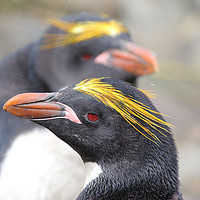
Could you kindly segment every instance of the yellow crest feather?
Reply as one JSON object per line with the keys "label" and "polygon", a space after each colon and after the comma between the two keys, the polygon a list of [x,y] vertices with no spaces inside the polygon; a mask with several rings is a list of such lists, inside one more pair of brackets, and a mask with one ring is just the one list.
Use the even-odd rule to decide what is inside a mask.
{"label": "yellow crest feather", "polygon": [[139,90],[145,94],[148,98],[156,98],[156,94],[155,94],[150,90],[144,90],[137,88]]}
{"label": "yellow crest feather", "polygon": [[124,27],[122,23],[119,22],[114,20],[106,21],[84,21],[72,22],[68,22],[58,19],[52,19],[48,22],[55,27],[62,30],[67,33],[59,34],[46,34],[44,38],[44,44],[40,46],[43,49],[51,49],[51,48],[67,46],[67,45],[74,44],[91,39],[94,39],[99,38],[106,35],[114,37],[119,34],[128,32],[126,28]]}
{"label": "yellow crest feather", "polygon": [[[157,144],[161,142],[160,141],[159,139],[153,132],[149,130],[140,123],[135,117],[139,118],[141,120],[147,124],[153,129],[164,135],[160,130],[165,130],[163,131],[169,132],[164,128],[160,125],[172,126],[172,125],[157,117],[153,114],[157,114],[161,115],[161,113],[152,110],[147,106],[140,102],[134,99],[130,96],[128,97],[124,95],[121,91],[115,88],[111,85],[107,83],[101,81],[102,78],[95,78],[91,79],[87,79],[81,82],[74,87],[74,89],[80,92],[91,96],[100,102],[104,103],[104,104],[112,109],[116,110],[126,121],[140,133],[148,139],[152,141]],[[137,125],[142,129],[140,130],[138,129],[136,125]]]}

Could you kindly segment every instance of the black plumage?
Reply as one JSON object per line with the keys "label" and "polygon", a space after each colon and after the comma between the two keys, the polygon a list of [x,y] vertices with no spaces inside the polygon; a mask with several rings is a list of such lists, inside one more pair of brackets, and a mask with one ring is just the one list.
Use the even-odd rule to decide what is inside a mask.
{"label": "black plumage", "polygon": [[[84,163],[96,163],[101,170],[83,189],[77,199],[78,200],[92,199],[105,200],[183,200],[179,189],[178,166],[176,147],[168,124],[147,97],[140,91],[129,84],[117,79],[111,78],[103,78],[101,79],[90,79],[62,90],[58,93],[44,94],[23,94],[15,97],[7,102],[4,108],[13,114],[22,117],[28,118],[37,123],[47,128],[78,152]],[[119,94],[123,97],[124,101],[116,100]],[[130,117],[125,119],[123,114]],[[130,111],[126,112],[130,107]]]}
{"label": "black plumage", "polygon": [[[121,41],[131,41],[130,36],[128,32],[123,32],[119,35],[113,36],[106,35],[102,37],[84,41],[70,45],[59,47],[43,49],[41,47],[44,43],[46,34],[64,34],[64,31],[52,25],[47,30],[43,36],[38,40],[30,44],[7,57],[0,63],[0,92],[1,90],[0,99],[0,107],[2,107],[6,100],[18,93],[27,92],[50,92],[55,91],[67,85],[76,83],[84,78],[106,76],[116,77],[131,82],[132,84],[136,84],[137,75],[135,75],[123,70],[118,70],[113,67],[108,67],[103,64],[94,62],[95,57],[96,57],[104,51],[108,49],[122,49]],[[6,158],[9,149],[16,139],[23,133],[37,127],[35,124],[25,120],[16,118],[0,110],[0,173],[3,162]],[[81,13],[62,18],[63,21],[73,22],[82,21],[109,21],[111,18],[89,13]],[[85,54],[89,55],[89,59],[84,57]]]}

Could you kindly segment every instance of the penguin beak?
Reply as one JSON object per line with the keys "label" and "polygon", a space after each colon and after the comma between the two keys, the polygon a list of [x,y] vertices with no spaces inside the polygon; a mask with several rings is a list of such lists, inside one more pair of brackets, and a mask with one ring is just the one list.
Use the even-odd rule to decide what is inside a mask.
{"label": "penguin beak", "polygon": [[8,100],[3,107],[4,110],[7,111],[16,116],[29,119],[34,121],[39,120],[46,120],[50,119],[63,118],[68,119],[76,123],[82,124],[81,123],[81,122],[72,108],[59,102],[52,100],[53,98],[57,93],[24,93],[15,96]]}
{"label": "penguin beak", "polygon": [[128,41],[121,40],[120,43],[120,48],[118,49],[109,49],[103,52],[96,57],[94,61],[97,63],[102,64],[106,66],[109,66],[118,68],[128,72],[136,76],[138,76],[150,74],[155,72],[159,70],[159,69],[156,58],[154,53],[147,49],[139,46],[131,42],[126,42]]}

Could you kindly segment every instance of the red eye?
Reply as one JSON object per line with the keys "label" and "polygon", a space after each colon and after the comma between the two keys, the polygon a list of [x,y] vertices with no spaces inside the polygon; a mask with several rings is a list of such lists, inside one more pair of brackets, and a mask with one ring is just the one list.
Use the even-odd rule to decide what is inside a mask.
{"label": "red eye", "polygon": [[81,56],[84,61],[89,61],[92,57],[92,55],[88,53],[82,53]]}
{"label": "red eye", "polygon": [[88,121],[95,122],[99,119],[99,116],[93,113],[90,113],[86,114],[86,117]]}

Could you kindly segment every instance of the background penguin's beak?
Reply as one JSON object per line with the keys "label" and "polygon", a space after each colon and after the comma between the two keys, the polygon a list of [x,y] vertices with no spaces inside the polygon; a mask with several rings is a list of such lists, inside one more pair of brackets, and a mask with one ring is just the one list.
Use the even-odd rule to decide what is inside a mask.
{"label": "background penguin's beak", "polygon": [[45,120],[50,119],[63,118],[68,119],[76,123],[82,124],[81,123],[81,122],[74,111],[68,106],[53,100],[51,99],[58,93],[24,93],[15,96],[8,100],[3,107],[3,109],[18,117],[27,118],[33,120]]}
{"label": "background penguin's beak", "polygon": [[159,69],[156,58],[154,53],[147,49],[139,46],[131,42],[128,42],[123,40],[121,41],[120,42],[120,49],[110,49],[106,50],[97,56],[94,61],[101,64],[108,66],[116,67],[117,68],[122,69],[137,76],[145,75],[153,73],[159,70]]}

